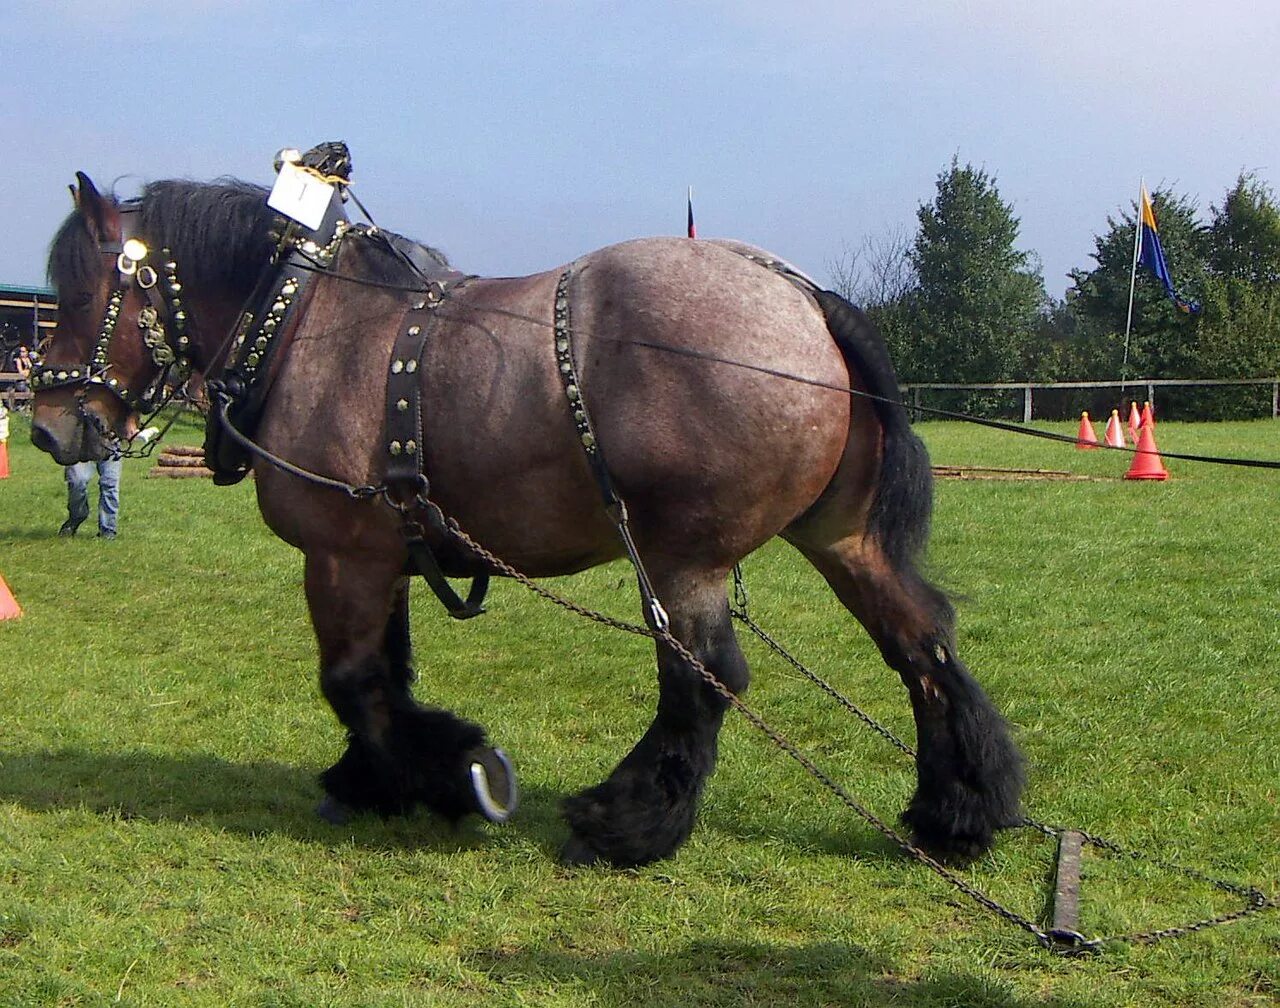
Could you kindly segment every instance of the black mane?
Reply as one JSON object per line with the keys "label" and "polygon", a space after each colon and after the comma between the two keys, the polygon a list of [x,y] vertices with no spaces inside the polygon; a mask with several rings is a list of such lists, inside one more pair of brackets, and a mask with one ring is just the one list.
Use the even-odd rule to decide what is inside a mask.
{"label": "black mane", "polygon": [[[137,201],[141,207],[139,234],[156,253],[166,247],[177,264],[179,279],[195,288],[220,290],[246,297],[275,248],[270,232],[280,219],[266,204],[268,190],[255,184],[230,178],[207,182],[164,180],[149,183]],[[72,211],[51,243],[47,272],[50,282],[61,291],[87,288],[97,282],[104,262],[80,212]],[[386,252],[373,258],[374,279],[415,285],[416,277],[399,256]],[[423,257],[447,268],[447,259],[438,250],[384,231],[413,258]]]}
{"label": "black mane", "polygon": [[[172,259],[178,263],[179,279],[197,286],[241,293],[249,291],[273,250],[270,233],[276,214],[266,206],[267,189],[235,178],[206,183],[178,180],[162,180],[148,184],[137,202],[141,207],[139,234],[155,252],[168,247]],[[60,290],[88,287],[98,279],[104,263],[81,214],[75,210],[65,221],[51,244],[48,265],[49,280]]]}

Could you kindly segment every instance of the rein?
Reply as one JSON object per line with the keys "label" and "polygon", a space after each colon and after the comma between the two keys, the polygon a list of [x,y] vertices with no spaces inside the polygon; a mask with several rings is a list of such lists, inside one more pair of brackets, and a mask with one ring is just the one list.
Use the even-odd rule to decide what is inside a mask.
{"label": "rein", "polygon": [[[795,383],[837,392],[853,397],[898,407],[914,414],[924,414],[941,419],[955,420],[1006,432],[1072,445],[1079,443],[1077,438],[1027,426],[924,405],[907,405],[897,398],[883,396],[860,389],[809,378],[779,369],[724,357],[688,348],[625,337],[617,337],[586,331],[592,339],[686,357],[755,372]],[[1280,469],[1280,460],[1254,459],[1171,452],[1162,449],[1157,453],[1163,458],[1217,465],[1271,469]],[[546,320],[508,309],[457,302],[452,306],[467,312],[488,314],[551,330],[555,326]],[[374,280],[313,266],[316,272],[323,272],[333,279],[368,287],[412,293],[422,293],[419,287]],[[1152,454],[1144,449],[1100,443],[1092,447],[1133,455]],[[439,312],[439,316],[466,323],[471,321],[457,314]]]}

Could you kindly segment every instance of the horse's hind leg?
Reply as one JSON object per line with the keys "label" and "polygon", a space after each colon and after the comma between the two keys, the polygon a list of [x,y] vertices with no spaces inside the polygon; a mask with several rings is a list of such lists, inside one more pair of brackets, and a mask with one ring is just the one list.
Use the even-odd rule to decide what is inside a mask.
{"label": "horse's hind leg", "polygon": [[887,663],[898,673],[909,693],[917,729],[917,790],[903,816],[917,843],[939,857],[966,859],[989,847],[995,831],[1019,822],[1019,801],[1024,781],[1021,758],[1001,717],[954,651],[954,613],[945,596],[911,569],[896,569],[872,537],[858,534],[819,548],[789,536],[828,581],[842,602],[869,631]]}
{"label": "horse's hind leg", "polygon": [[374,811],[384,815],[406,813],[419,803],[453,821],[477,809],[467,770],[474,754],[485,746],[484,730],[446,711],[424,707],[414,700],[409,689],[412,673],[408,628],[407,586],[398,569],[389,569],[369,561],[353,561],[331,554],[311,553],[306,564],[307,597],[320,649],[322,691],[348,732],[348,749],[320,778],[328,797],[320,812],[327,818],[338,818],[345,809]]}
{"label": "horse's hind leg", "polygon": [[[682,659],[661,643],[658,648],[660,694],[655,718],[640,741],[604,782],[566,800],[563,812],[573,832],[561,855],[568,863],[588,863],[603,860],[618,866],[642,865],[670,855],[686,840],[694,824],[698,799],[716,760],[717,736],[728,704]],[[732,628],[725,592],[725,571],[700,572],[696,575],[665,575],[656,560],[650,567],[655,586],[671,618],[671,631],[722,683],[737,694],[746,688],[749,673]]]}

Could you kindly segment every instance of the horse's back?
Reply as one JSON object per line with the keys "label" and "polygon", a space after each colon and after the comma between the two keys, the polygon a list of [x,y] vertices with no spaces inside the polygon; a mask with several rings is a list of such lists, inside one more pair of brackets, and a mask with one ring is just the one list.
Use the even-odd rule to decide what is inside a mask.
{"label": "horse's back", "polygon": [[[718,242],[656,237],[609,246],[542,275],[468,281],[435,313],[422,361],[423,423],[426,471],[436,500],[480,540],[532,572],[549,573],[577,569],[617,555],[617,537],[604,515],[558,365],[553,309],[565,273],[570,335],[582,390],[612,479],[627,502],[642,536],[683,551],[705,550],[710,564],[757,547],[808,508],[830,482],[848,442],[850,407],[846,388],[850,375],[815,302],[801,286]],[[317,453],[312,437],[293,437],[319,469],[359,482],[376,481],[385,456],[380,434],[386,371],[404,311],[383,293],[359,308],[346,290],[317,306],[332,310],[327,324],[308,324],[294,351],[329,359],[288,365],[282,379],[297,392],[280,397],[291,417],[271,426],[299,431],[321,414],[334,425],[329,448]]]}
{"label": "horse's back", "polygon": [[801,284],[721,243],[673,238],[635,240],[600,250],[574,264],[570,289],[574,328],[580,330],[580,370],[583,387],[611,466],[625,494],[648,502],[659,527],[686,526],[692,517],[725,538],[723,553],[755,548],[808,508],[831,481],[849,438],[850,403],[848,369],[819,308]]}

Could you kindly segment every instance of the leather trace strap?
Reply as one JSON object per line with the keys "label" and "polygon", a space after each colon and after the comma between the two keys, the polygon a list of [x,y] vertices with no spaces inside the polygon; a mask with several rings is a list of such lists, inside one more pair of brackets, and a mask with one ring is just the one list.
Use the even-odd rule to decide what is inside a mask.
{"label": "leather trace strap", "polygon": [[616,491],[587,408],[574,356],[569,288],[573,269],[572,264],[560,277],[555,293],[553,330],[557,366],[579,438],[602,498],[606,512],[616,526],[628,557],[636,573],[646,621],[654,631],[665,632],[669,626],[669,617],[657,596],[640,556],[629,527],[629,517],[625,503]]}
{"label": "leather trace strap", "polygon": [[388,372],[384,445],[388,461],[384,476],[387,501],[401,513],[412,572],[420,574],[447,611],[454,618],[467,619],[484,613],[483,602],[489,583],[488,572],[475,576],[465,600],[451,586],[426,538],[426,529],[415,515],[426,512],[431,529],[439,535],[451,535],[429,500],[429,483],[425,474],[420,370],[426,342],[432,327],[434,309],[444,302],[447,291],[463,282],[460,274],[451,286],[445,279],[432,280],[411,305],[396,339]]}

